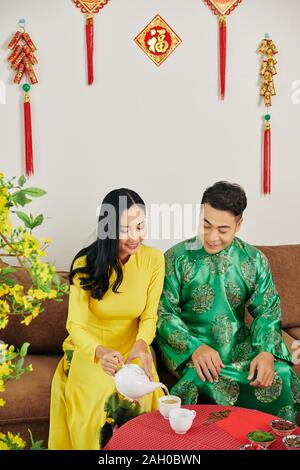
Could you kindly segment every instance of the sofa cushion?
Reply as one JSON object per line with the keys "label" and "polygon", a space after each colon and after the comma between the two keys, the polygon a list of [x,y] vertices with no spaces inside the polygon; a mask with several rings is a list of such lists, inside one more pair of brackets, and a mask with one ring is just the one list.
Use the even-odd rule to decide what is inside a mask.
{"label": "sofa cushion", "polygon": [[30,428],[30,422],[49,420],[49,411],[50,393],[52,378],[61,356],[48,355],[28,355],[25,360],[25,365],[32,363],[33,371],[25,373],[19,380],[11,380],[6,383],[6,391],[0,395],[6,402],[5,406],[1,408],[0,423],[1,427],[16,423],[22,423],[27,422]]}
{"label": "sofa cushion", "polygon": [[[62,344],[67,334],[66,327],[65,329],[68,307],[68,295],[64,295],[62,302],[57,302],[53,300],[46,300],[43,306],[45,310],[28,326],[20,323],[22,319],[20,316],[11,316],[8,326],[3,330],[0,331],[0,338],[8,344],[12,344],[18,348],[25,342],[30,342],[30,348],[28,352],[37,354],[41,353],[62,354]],[[24,269],[16,267],[17,271],[14,275],[14,279],[28,290],[30,283],[30,276]],[[68,282],[68,273],[64,272],[59,272],[62,282]]]}
{"label": "sofa cushion", "polygon": [[28,447],[30,447],[30,440],[28,428],[31,430],[34,440],[43,440],[44,447],[47,447],[48,434],[49,430],[49,409],[51,384],[53,375],[61,356],[56,356],[28,355],[25,360],[25,364],[32,364],[34,370],[23,375],[19,381],[14,380],[6,382],[6,390],[0,397],[6,400],[5,406],[1,408],[0,421],[0,432],[7,433],[8,431],[15,434],[19,432],[21,436],[26,442]]}
{"label": "sofa cushion", "polygon": [[[300,326],[292,328],[287,328],[286,331],[290,336],[297,340],[300,340]],[[299,315],[299,325],[300,323],[300,313]]]}
{"label": "sofa cushion", "polygon": [[281,299],[282,317],[282,327],[283,329],[299,326],[300,322],[300,293],[299,289],[300,269],[300,245],[281,245],[279,246],[257,246],[267,257],[269,260],[274,280]]}

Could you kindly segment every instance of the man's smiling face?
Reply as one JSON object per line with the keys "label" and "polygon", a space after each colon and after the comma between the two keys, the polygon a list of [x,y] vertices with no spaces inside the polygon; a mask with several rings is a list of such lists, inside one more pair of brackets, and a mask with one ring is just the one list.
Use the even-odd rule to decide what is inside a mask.
{"label": "man's smiling face", "polygon": [[240,229],[243,220],[241,216],[235,216],[232,212],[215,209],[208,203],[204,203],[201,208],[200,223],[200,235],[205,251],[210,254],[215,254],[225,249],[233,240],[236,234]]}

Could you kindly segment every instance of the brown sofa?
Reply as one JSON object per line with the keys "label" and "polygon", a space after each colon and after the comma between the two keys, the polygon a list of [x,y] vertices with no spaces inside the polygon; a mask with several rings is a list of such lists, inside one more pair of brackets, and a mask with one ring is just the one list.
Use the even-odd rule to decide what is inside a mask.
{"label": "brown sofa", "polygon": [[[5,407],[0,408],[0,432],[10,431],[14,433],[20,432],[21,436],[29,443],[28,427],[32,432],[35,440],[43,440],[45,445],[47,445],[49,422],[50,385],[54,372],[62,354],[61,345],[67,334],[65,327],[68,307],[68,296],[64,296],[63,302],[47,301],[44,306],[45,311],[28,326],[20,324],[20,317],[13,317],[6,329],[0,331],[0,339],[19,348],[25,341],[31,344],[24,364],[32,364],[34,370],[25,374],[19,380],[7,381],[6,386],[6,391],[1,395],[6,401]],[[16,277],[17,282],[27,287],[29,283],[29,277],[23,269],[19,268]],[[59,273],[63,282],[67,282],[67,273]]]}
{"label": "brown sofa", "polygon": [[[19,381],[8,381],[6,392],[0,395],[8,402],[0,411],[0,432],[19,432],[28,442],[29,438],[27,428],[31,429],[35,440],[43,439],[46,445],[49,425],[49,411],[50,389],[52,377],[61,355],[61,345],[67,333],[65,327],[68,305],[68,299],[66,295],[63,302],[48,301],[45,305],[45,311],[29,326],[20,325],[19,318],[12,318],[8,327],[4,330],[0,330],[0,339],[19,348],[26,341],[30,342],[30,347],[26,362],[33,364],[33,372],[25,374]],[[293,353],[292,344],[295,339],[300,339],[300,245],[269,246],[259,247],[269,259],[276,285],[280,295],[283,314],[282,326],[284,338],[289,349]],[[170,387],[175,383],[176,379],[168,373],[162,364],[158,353],[158,371],[161,381]],[[19,282],[26,286],[30,280],[22,269],[18,269],[17,277]],[[63,281],[67,281],[67,273],[60,273]],[[300,365],[294,367],[300,378]]]}

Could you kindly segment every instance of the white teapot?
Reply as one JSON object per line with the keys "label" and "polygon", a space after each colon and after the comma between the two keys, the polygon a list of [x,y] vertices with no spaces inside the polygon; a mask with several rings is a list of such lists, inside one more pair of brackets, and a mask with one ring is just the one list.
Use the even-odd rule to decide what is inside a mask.
{"label": "white teapot", "polygon": [[117,390],[122,395],[126,398],[134,400],[138,398],[148,394],[161,387],[165,388],[164,384],[157,382],[151,382],[145,372],[142,368],[135,364],[126,364],[117,371],[114,377]]}

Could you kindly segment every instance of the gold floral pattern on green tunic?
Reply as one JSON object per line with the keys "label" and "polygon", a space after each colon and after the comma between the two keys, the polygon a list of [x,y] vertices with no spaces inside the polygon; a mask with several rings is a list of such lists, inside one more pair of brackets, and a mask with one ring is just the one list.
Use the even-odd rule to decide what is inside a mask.
{"label": "gold floral pattern on green tunic", "polygon": [[293,407],[289,405],[283,407],[279,410],[278,415],[279,417],[285,420],[294,421],[295,421],[295,412],[294,407]]}
{"label": "gold floral pattern on green tunic", "polygon": [[265,293],[264,298],[264,303],[263,305],[267,304],[272,298],[278,294],[274,284],[273,284],[269,286]]}
{"label": "gold floral pattern on green tunic", "polygon": [[[253,322],[251,326],[251,336],[253,337],[257,337],[259,333],[259,332],[261,329],[261,325],[257,322]],[[264,347],[264,345],[260,345],[263,347]]]}
{"label": "gold floral pattern on green tunic", "polygon": [[298,386],[298,382],[295,376],[292,376],[291,381],[291,393],[292,391],[293,402],[297,404],[300,404],[300,390]]}
{"label": "gold floral pattern on green tunic", "polygon": [[164,354],[163,357],[163,361],[168,370],[171,374],[175,375],[176,368],[177,366],[175,361],[171,358],[166,358]]}
{"label": "gold floral pattern on green tunic", "polygon": [[[245,305],[247,309],[249,305],[253,305],[256,302],[260,295],[259,288],[260,287],[256,284],[254,284],[250,298],[247,300]],[[261,305],[260,305],[256,308],[261,308]],[[255,313],[255,310],[253,310],[252,313]]]}
{"label": "gold floral pattern on green tunic", "polygon": [[246,283],[250,289],[253,289],[255,285],[256,279],[256,260],[254,259],[248,259],[241,264],[241,269],[242,275]]}
{"label": "gold floral pattern on green tunic", "polygon": [[227,282],[226,284],[225,282],[225,287],[226,295],[230,305],[233,309],[238,308],[242,303],[243,299],[242,292],[239,286],[235,284],[232,282]]}
{"label": "gold floral pattern on green tunic", "polygon": [[221,275],[225,273],[229,267],[231,263],[228,253],[223,253],[225,254],[218,254],[214,256],[206,256],[205,259],[205,263],[209,270],[210,274],[214,276],[219,275]]}
{"label": "gold floral pattern on green tunic", "polygon": [[211,329],[213,337],[216,342],[217,343],[222,345],[227,344],[229,344],[232,338],[233,332],[232,324],[229,318],[226,314],[216,314],[215,316],[211,323]]}
{"label": "gold floral pattern on green tunic", "polygon": [[214,303],[214,290],[208,285],[210,284],[204,284],[204,285],[196,287],[192,292],[193,308],[192,306],[193,311],[198,313],[201,314],[206,312],[211,309]]}
{"label": "gold floral pattern on green tunic", "polygon": [[158,318],[157,327],[158,328],[162,327],[164,324],[169,322],[172,321],[173,317],[171,314],[166,311],[164,306],[161,306],[159,310],[159,314]]}
{"label": "gold floral pattern on green tunic", "polygon": [[187,362],[186,365],[187,368],[192,369],[196,371],[196,368],[193,361],[191,360]]}
{"label": "gold floral pattern on green tunic", "polygon": [[177,384],[172,388],[172,394],[173,394],[180,397],[182,401],[183,404],[190,404],[194,405],[197,404],[198,398],[198,389],[196,385],[192,382],[185,380]]}
{"label": "gold floral pattern on green tunic", "polygon": [[171,276],[175,275],[175,263],[174,254],[172,250],[168,250],[165,254],[165,270],[166,276]]}
{"label": "gold floral pattern on green tunic", "polygon": [[262,261],[263,269],[266,271],[270,269],[270,264],[268,259],[265,254],[261,251],[259,250],[261,257]]}
{"label": "gold floral pattern on green tunic", "polygon": [[279,353],[281,352],[281,347],[282,337],[280,332],[268,329],[264,332],[263,337],[265,344],[272,344],[274,347],[276,352]]}
{"label": "gold floral pattern on green tunic", "polygon": [[173,349],[177,352],[181,353],[187,351],[188,349],[189,334],[186,331],[182,330],[174,330],[168,337],[168,342]]}
{"label": "gold floral pattern on green tunic", "polygon": [[195,268],[196,270],[195,263],[191,260],[184,258],[181,265],[181,273],[182,281],[187,284],[192,280],[195,274]]}
{"label": "gold floral pattern on green tunic", "polygon": [[236,343],[240,343],[244,341],[251,341],[250,338],[247,338],[250,336],[250,332],[249,327],[245,324],[243,324],[238,330],[235,334],[235,337]]}
{"label": "gold floral pattern on green tunic", "polygon": [[240,389],[239,385],[236,381],[231,378],[227,377],[220,377],[219,381],[213,384],[213,393],[216,403],[222,405],[233,406],[239,398]]}
{"label": "gold floral pattern on green tunic", "polygon": [[267,322],[268,321],[281,321],[281,311],[280,306],[277,305],[268,309],[262,314],[262,318],[265,318]]}
{"label": "gold floral pattern on green tunic", "polygon": [[276,400],[280,397],[282,390],[283,383],[281,377],[278,376],[280,375],[275,374],[271,387],[267,388],[255,388],[254,390],[255,396],[257,400],[263,403],[270,403]]}
{"label": "gold floral pattern on green tunic", "polygon": [[165,289],[163,292],[163,296],[164,294],[168,300],[171,304],[172,305],[176,306],[175,307],[176,312],[181,312],[181,309],[175,296],[171,291]]}
{"label": "gold floral pattern on green tunic", "polygon": [[232,366],[237,370],[242,371],[249,370],[251,360],[252,350],[251,340],[249,337],[248,340],[241,343],[235,345],[231,352],[232,356],[231,361],[232,359]]}

